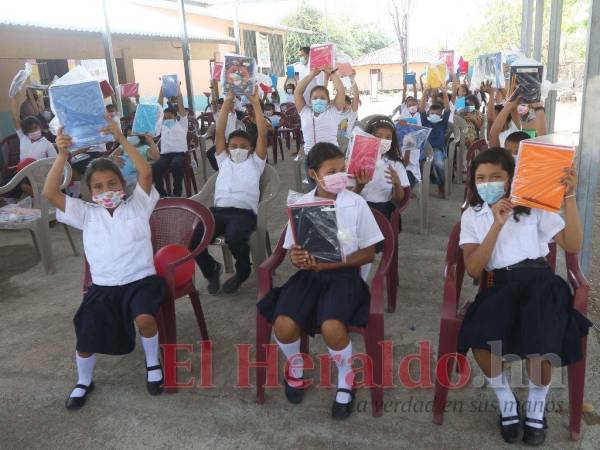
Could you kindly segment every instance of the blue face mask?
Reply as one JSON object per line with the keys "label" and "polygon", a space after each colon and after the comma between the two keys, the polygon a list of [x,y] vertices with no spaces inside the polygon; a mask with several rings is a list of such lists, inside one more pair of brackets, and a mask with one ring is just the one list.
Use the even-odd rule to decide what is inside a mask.
{"label": "blue face mask", "polygon": [[460,97],[456,97],[455,106],[455,108],[457,111],[465,108],[466,104],[465,97],[463,96],[458,96]]}
{"label": "blue face mask", "polygon": [[487,182],[476,184],[477,191],[481,199],[489,205],[492,205],[501,199],[505,194],[505,184],[502,180],[497,182]]}
{"label": "blue face mask", "polygon": [[466,107],[466,111],[469,112],[474,112],[475,110],[475,106],[469,105],[467,106]]}
{"label": "blue face mask", "polygon": [[440,115],[436,114],[429,114],[428,117],[427,116],[429,122],[434,124],[439,122],[443,119],[442,118]]}
{"label": "blue face mask", "polygon": [[327,100],[319,99],[315,99],[311,101],[313,112],[318,113],[322,113],[326,111],[328,107],[328,102]]}
{"label": "blue face mask", "polygon": [[163,122],[163,126],[164,126],[169,129],[173,127],[175,124],[175,119],[165,119]]}

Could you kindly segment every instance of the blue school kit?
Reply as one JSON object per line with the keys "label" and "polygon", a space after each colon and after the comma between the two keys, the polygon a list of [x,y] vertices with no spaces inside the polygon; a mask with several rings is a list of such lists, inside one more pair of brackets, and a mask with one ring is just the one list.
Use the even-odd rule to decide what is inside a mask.
{"label": "blue school kit", "polygon": [[132,127],[132,132],[135,134],[149,134],[156,137],[160,132],[159,126],[161,109],[160,105],[156,103],[140,103],[136,110]]}
{"label": "blue school kit", "polygon": [[178,78],[176,74],[170,75],[164,75],[161,77],[162,81],[163,97],[176,97],[178,94]]}

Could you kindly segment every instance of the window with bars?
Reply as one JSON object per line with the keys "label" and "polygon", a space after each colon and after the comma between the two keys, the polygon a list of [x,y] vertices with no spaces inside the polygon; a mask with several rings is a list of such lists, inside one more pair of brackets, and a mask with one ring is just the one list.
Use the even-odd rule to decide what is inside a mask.
{"label": "window with bars", "polygon": [[283,40],[283,36],[278,34],[269,34],[268,37],[272,72],[278,76],[285,76],[285,66],[284,57]]}
{"label": "window with bars", "polygon": [[256,36],[255,31],[244,30],[242,34],[243,34],[243,45],[244,55],[252,57],[256,59],[257,55],[256,40]]}

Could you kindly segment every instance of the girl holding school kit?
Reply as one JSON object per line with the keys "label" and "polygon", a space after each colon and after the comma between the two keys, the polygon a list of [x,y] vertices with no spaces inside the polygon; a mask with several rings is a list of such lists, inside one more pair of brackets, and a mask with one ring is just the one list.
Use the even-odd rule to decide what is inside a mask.
{"label": "girl holding school kit", "polygon": [[[514,160],[509,151],[501,148],[493,148],[480,153],[473,161],[470,186],[473,193],[469,207],[462,215],[460,240],[467,272],[474,278],[479,278],[483,270],[493,273],[493,284],[478,295],[467,311],[459,334],[458,351],[464,354],[470,349],[498,398],[501,434],[506,442],[513,443],[519,439],[522,431],[524,444],[542,445],[546,434],[545,403],[551,380],[552,366],[572,364],[582,357],[580,338],[587,333],[591,323],[573,308],[571,291],[567,283],[552,271],[545,258],[549,252],[548,244],[553,241],[568,252],[576,253],[580,250],[583,236],[575,197],[576,175],[574,168],[566,170],[562,182],[566,188],[564,203],[564,220],[559,214],[512,205],[508,198],[515,167]],[[519,416],[519,404],[503,375],[502,357],[509,354],[526,359],[529,379],[529,394],[524,409],[524,419]]]}
{"label": "girl holding school kit", "polygon": [[[337,419],[345,419],[351,414],[355,393],[353,386],[354,377],[351,365],[352,347],[347,326],[365,326],[368,318],[370,298],[369,290],[359,273],[360,266],[373,262],[376,244],[384,239],[373,215],[364,199],[346,188],[348,180],[344,155],[334,144],[322,142],[315,145],[308,154],[309,174],[317,183],[317,187],[300,198],[299,203],[314,202],[317,198],[335,200],[338,229],[348,236],[341,244],[346,258],[344,262],[322,262],[294,243],[293,235],[289,222],[283,248],[290,249],[290,261],[299,270],[281,287],[274,289],[257,304],[260,313],[273,324],[275,339],[288,360],[300,352],[300,336],[303,331],[311,335],[321,332],[332,358],[336,363],[338,370],[337,394],[332,407],[332,416]],[[286,398],[293,404],[301,403],[304,395],[303,382],[303,368],[301,358],[297,357],[290,361],[291,368],[284,379]]]}
{"label": "girl holding school kit", "polygon": [[159,198],[158,193],[152,185],[152,174],[150,166],[133,145],[128,142],[117,125],[107,116],[108,126],[101,131],[112,133],[134,163],[139,180],[131,196],[125,195],[125,181],[117,165],[108,158],[95,159],[86,170],[85,181],[92,195],[93,203],[66,196],[59,190],[64,166],[67,161],[72,142],[70,137],[59,132],[57,143],[59,153],[48,175],[43,194],[57,210],[57,220],[82,230],[84,250],[89,265],[92,281],[74,318],[76,337],[76,360],[79,380],[66,401],[66,408],[73,410],[83,406],[89,393],[94,389],[93,374],[97,354],[120,355],[132,352],[135,346],[135,325],[139,330],[146,359],[146,387],[151,395],[161,394],[163,378],[159,358],[159,340],[155,316],[163,300],[165,289],[163,280],[157,276],[154,265],[149,218]]}

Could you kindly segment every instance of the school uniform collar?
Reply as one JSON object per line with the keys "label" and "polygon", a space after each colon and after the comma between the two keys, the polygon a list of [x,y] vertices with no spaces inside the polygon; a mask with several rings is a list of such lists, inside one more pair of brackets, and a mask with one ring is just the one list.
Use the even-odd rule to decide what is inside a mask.
{"label": "school uniform collar", "polygon": [[[350,192],[346,189],[337,195],[337,197],[335,201],[337,206],[340,207],[352,206],[354,204],[352,200],[352,196]],[[314,201],[321,197],[316,196],[316,188],[308,193],[310,200]]]}
{"label": "school uniform collar", "polygon": [[485,202],[484,202],[481,208],[473,208],[477,217],[484,215],[486,215],[492,213],[492,211],[489,205]]}

